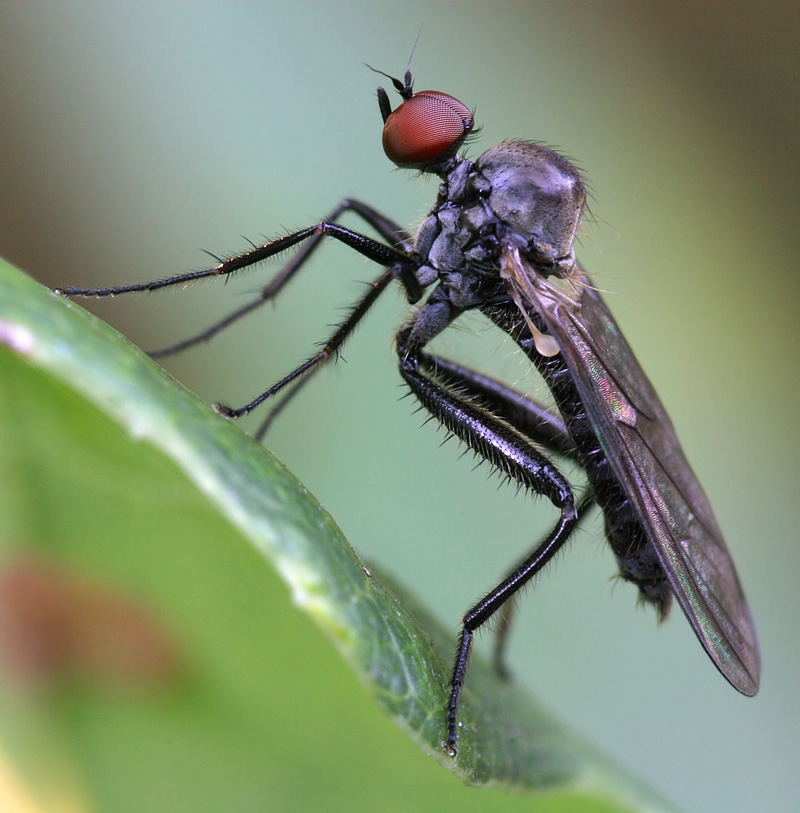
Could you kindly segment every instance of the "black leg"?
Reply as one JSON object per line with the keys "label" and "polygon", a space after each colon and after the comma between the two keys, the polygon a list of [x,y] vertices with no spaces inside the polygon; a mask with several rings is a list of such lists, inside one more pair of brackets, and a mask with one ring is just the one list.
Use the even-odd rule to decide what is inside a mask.
{"label": "black leg", "polygon": [[487,621],[525,584],[546,565],[571,534],[577,522],[577,512],[571,499],[561,506],[561,515],[555,528],[521,565],[516,568],[497,586],[467,612],[462,619],[462,630],[456,654],[447,707],[447,740],[442,744],[452,756],[457,752],[458,730],[458,705],[471,651],[475,631]]}
{"label": "black leg", "polygon": [[[504,603],[498,611],[499,619],[496,626],[492,662],[496,672],[504,680],[511,680],[511,673],[506,664],[505,654],[508,640],[508,636],[512,621],[515,615],[516,607],[516,602],[512,599]],[[582,498],[577,509],[578,517],[576,528],[590,512],[595,503],[595,496],[591,491]]]}
{"label": "black leg", "polygon": [[445,379],[452,388],[466,390],[495,415],[501,418],[527,434],[536,442],[551,451],[571,459],[576,459],[576,450],[562,418],[543,405],[520,393],[502,382],[451,361],[435,355],[421,353],[420,358],[433,369],[435,378]]}
{"label": "black leg", "polygon": [[332,356],[338,353],[343,344],[372,305],[393,280],[397,278],[398,272],[394,265],[384,271],[370,286],[366,294],[355,306],[345,320],[317,353],[243,407],[236,409],[219,404],[213,405],[218,412],[228,418],[238,418],[244,416],[268,399],[275,395],[293,382],[297,382],[296,386],[289,393],[289,398],[296,393],[297,387],[304,377],[314,372]]}
{"label": "black leg", "polygon": [[[405,286],[408,301],[416,301],[422,294],[415,275],[416,263],[407,253],[411,247],[411,239],[407,232],[391,220],[365,204],[351,200],[344,200],[336,208],[329,219],[257,247],[252,250],[219,262],[215,267],[147,283],[96,289],[69,287],[57,289],[57,293],[67,296],[103,297],[142,291],[150,291],[213,276],[225,276],[282,253],[298,244],[305,243],[301,249],[281,270],[262,291],[258,299],[247,304],[194,337],[152,354],[157,357],[177,352],[212,337],[221,330],[275,296],[303,265],[325,236],[333,237],[387,269],[370,287],[368,292],[356,305],[350,315],[319,352],[268,390],[240,409],[215,404],[219,412],[228,417],[241,417],[292,382],[297,382],[286,398],[291,398],[308,378],[332,355],[338,352],[343,343],[369,308],[393,279],[398,279]],[[332,222],[346,211],[352,211],[360,216],[392,245],[385,244]],[[269,415],[258,434],[262,436],[270,421]]]}
{"label": "black leg", "polygon": [[[324,235],[316,234],[309,238],[305,243],[267,284],[259,293],[257,297],[195,335],[169,346],[149,353],[152,358],[162,358],[182,351],[211,339],[224,329],[276,297],[284,287],[305,264],[321,242]],[[360,201],[345,199],[325,218],[324,222],[334,223],[346,212],[357,214],[385,240],[393,246],[405,252],[411,251],[412,239],[405,230],[393,221]],[[254,246],[255,251],[260,247]]]}
{"label": "black leg", "polygon": [[511,682],[512,674],[506,662],[506,652],[509,632],[511,624],[516,613],[517,602],[513,599],[505,603],[498,612],[499,617],[495,629],[495,634],[492,658],[492,664],[498,676],[506,682]]}
{"label": "black leg", "polygon": [[[571,486],[557,468],[539,449],[527,430],[533,427],[548,426],[545,434],[553,432],[553,424],[542,420],[543,409],[537,405],[519,412],[517,394],[497,382],[425,354],[421,348],[459,315],[452,305],[434,292],[426,304],[400,332],[397,343],[401,374],[421,404],[446,428],[480,455],[521,485],[547,497],[561,512],[555,528],[503,581],[465,614],[454,665],[447,708],[447,738],[443,745],[451,754],[456,754],[458,735],[458,705],[475,631],[490,619],[519,589],[541,570],[570,536],[579,518]],[[492,404],[507,414],[505,419],[495,414]],[[521,428],[511,421],[522,414]]]}
{"label": "black leg", "polygon": [[300,392],[303,388],[311,379],[314,373],[322,367],[321,363],[311,371],[310,371],[303,377],[299,378],[268,411],[266,415],[262,420],[257,429],[252,436],[257,441],[262,441],[274,422],[285,409]]}
{"label": "black leg", "polygon": [[327,221],[322,221],[315,225],[289,234],[244,253],[221,261],[214,267],[187,273],[161,280],[117,287],[93,289],[70,287],[56,289],[56,293],[65,296],[105,297],[140,291],[151,291],[166,287],[183,284],[207,277],[228,275],[277,255],[307,240],[330,236],[349,246],[364,256],[384,266],[397,264],[400,269],[399,276],[406,267],[413,264],[405,252],[393,246],[386,245],[357,232]]}
{"label": "black leg", "polygon": [[[503,383],[456,363],[431,354],[421,354],[427,364],[435,368],[435,375],[446,378],[449,385],[462,392],[468,392],[471,397],[478,397],[482,405],[490,409],[493,414],[505,420],[528,435],[533,441],[551,451],[571,459],[576,459],[576,451],[572,440],[561,417],[551,412],[548,408],[525,396]],[[512,676],[505,662],[505,653],[510,627],[515,614],[516,604],[512,599],[504,603],[498,612],[492,661],[497,674],[506,681]],[[587,515],[595,501],[594,494],[588,493],[581,501],[578,507],[578,523]]]}

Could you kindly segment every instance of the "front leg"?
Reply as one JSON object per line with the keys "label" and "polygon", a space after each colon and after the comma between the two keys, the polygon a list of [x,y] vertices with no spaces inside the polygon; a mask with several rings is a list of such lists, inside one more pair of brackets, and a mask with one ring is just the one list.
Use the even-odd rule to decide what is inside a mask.
{"label": "front leg", "polygon": [[436,375],[436,364],[423,351],[424,344],[448,326],[458,314],[451,304],[435,293],[412,320],[404,326],[397,338],[401,374],[420,403],[448,430],[516,482],[548,498],[560,511],[559,520],[548,536],[498,585],[464,615],[451,681],[447,710],[447,737],[442,746],[452,755],[456,754],[458,735],[458,706],[460,693],[466,674],[474,633],[552,558],[574,529],[579,517],[570,485],[554,465],[537,447],[528,435],[510,422],[499,417],[479,403],[480,391],[472,391],[463,376],[458,386],[448,385],[447,375]]}

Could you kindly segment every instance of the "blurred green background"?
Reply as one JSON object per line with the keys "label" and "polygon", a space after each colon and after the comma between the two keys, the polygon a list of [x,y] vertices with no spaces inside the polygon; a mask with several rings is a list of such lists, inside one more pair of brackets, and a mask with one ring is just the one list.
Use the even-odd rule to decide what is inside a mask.
{"label": "blurred green background", "polygon": [[[28,3],[2,5],[0,18],[0,253],[47,284],[102,285],[159,278],[207,263],[203,248],[220,254],[317,220],[345,195],[361,198],[406,224],[418,222],[435,196],[436,183],[394,169],[382,155],[374,76],[361,62],[401,76],[420,23],[423,27],[413,64],[417,88],[443,89],[474,108],[482,129],[472,156],[507,137],[539,138],[577,160],[594,194],[580,252],[661,395],[726,533],[758,625],[765,665],[761,693],[752,701],[737,696],[709,664],[679,613],[663,626],[635,606],[634,589],[611,581],[615,569],[596,522],[523,599],[509,657],[516,675],[556,712],[687,810],[797,809],[800,717],[796,519],[798,484],[798,288],[796,248],[799,102],[797,40],[800,12],[790,4],[708,3],[401,3],[369,8],[360,3]],[[390,342],[405,309],[399,296],[387,297],[345,350],[346,360],[321,375],[276,425],[267,442],[330,511],[359,552],[415,589],[455,631],[460,614],[532,543],[553,514],[546,505],[498,487],[438,434],[402,397]],[[184,383],[208,399],[240,404],[303,359],[376,270],[340,246],[330,244],[279,302],[216,341],[167,364]],[[186,336],[238,304],[270,274],[269,267],[235,281],[89,305],[149,350]],[[524,800],[466,791],[386,726],[387,754],[404,753],[378,777],[359,761],[359,720],[319,748],[354,751],[351,780],[362,801],[418,787],[417,768],[430,784],[413,806],[518,805]],[[536,391],[512,347],[475,321],[438,345],[444,353],[472,359]],[[292,809],[278,798],[265,802],[266,781],[235,809]],[[291,775],[298,763],[291,749],[270,755],[270,773]],[[262,617],[237,620],[269,642]],[[292,660],[291,637],[275,635],[282,658]],[[324,774],[305,778],[331,803]],[[454,795],[433,799],[437,783]],[[267,629],[292,621],[272,618]]]}

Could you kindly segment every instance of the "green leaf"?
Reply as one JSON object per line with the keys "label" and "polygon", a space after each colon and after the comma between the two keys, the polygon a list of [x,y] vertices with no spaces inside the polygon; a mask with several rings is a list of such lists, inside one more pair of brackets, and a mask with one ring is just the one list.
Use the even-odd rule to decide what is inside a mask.
{"label": "green leaf", "polygon": [[[537,707],[526,693],[501,680],[476,657],[463,696],[459,754],[453,760],[441,748],[450,659],[455,642],[404,590],[390,586],[358,558],[331,518],[301,484],[269,452],[187,390],[109,326],[10,267],[0,265],[0,418],[3,435],[0,470],[6,484],[2,533],[4,558],[8,558],[11,540],[85,563],[64,540],[79,540],[96,533],[122,535],[126,544],[82,549],[97,571],[104,572],[101,557],[127,556],[126,575],[140,566],[131,551],[144,536],[138,524],[164,523],[155,558],[185,544],[193,522],[218,523],[217,511],[274,567],[289,588],[293,600],[330,638],[382,709],[428,754],[466,783],[547,792],[549,800],[593,802],[596,810],[667,809],[663,801]],[[49,482],[47,471],[65,458],[76,461],[73,486],[83,498]],[[184,476],[204,495],[201,508],[182,510]],[[203,597],[195,594],[183,617],[206,612]],[[175,581],[165,578],[163,603],[175,602]],[[104,427],[109,418],[125,431],[116,435]],[[202,567],[202,545],[189,565]],[[94,407],[81,404],[69,391],[77,393]],[[153,448],[177,465],[182,477]]]}

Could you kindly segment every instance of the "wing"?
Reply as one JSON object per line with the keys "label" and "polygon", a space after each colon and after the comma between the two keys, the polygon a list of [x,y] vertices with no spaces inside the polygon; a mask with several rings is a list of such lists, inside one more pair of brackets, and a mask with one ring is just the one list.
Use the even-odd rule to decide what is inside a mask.
{"label": "wing", "polygon": [[603,300],[578,267],[564,289],[539,276],[513,250],[506,257],[507,276],[522,296],[543,317],[568,366],[598,438],[617,477],[631,501],[667,575],[680,606],[715,665],[735,688],[747,695],[755,695],[759,685],[760,659],[754,625],[737,574],[706,496],[683,453],[668,415]]}

